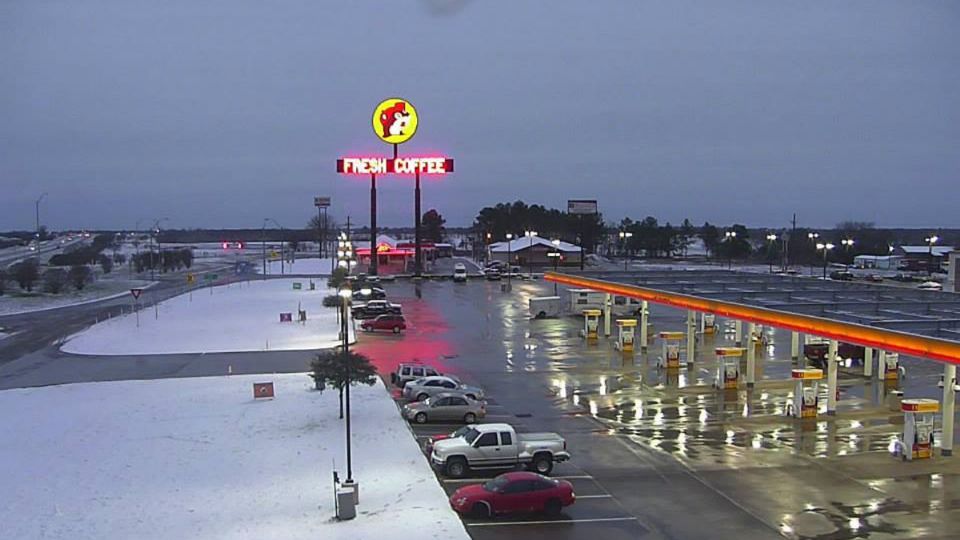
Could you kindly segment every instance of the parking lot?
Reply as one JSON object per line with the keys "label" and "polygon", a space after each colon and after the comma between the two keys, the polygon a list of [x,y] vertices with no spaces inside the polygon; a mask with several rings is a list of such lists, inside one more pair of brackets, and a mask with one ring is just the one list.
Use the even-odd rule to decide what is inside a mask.
{"label": "parking lot", "polygon": [[[578,337],[582,318],[530,320],[526,305],[529,297],[552,294],[553,285],[538,281],[514,280],[512,293],[503,293],[498,282],[472,280],[465,284],[448,281],[398,282],[386,285],[391,300],[402,304],[409,326],[405,335],[361,335],[357,349],[370,355],[385,374],[400,362],[421,361],[485,389],[488,397],[488,422],[509,422],[520,432],[555,431],[565,438],[573,459],[557,465],[552,475],[572,482],[578,501],[555,519],[540,514],[463,520],[473,538],[584,538],[600,535],[609,538],[705,538],[732,536],[743,538],[851,538],[948,537],[943,516],[934,518],[930,507],[953,510],[951,500],[958,492],[954,465],[940,458],[924,464],[902,464],[887,455],[886,446],[899,428],[885,407],[892,387],[865,382],[854,365],[841,373],[840,415],[800,424],[782,417],[782,406],[791,388],[783,383],[791,367],[788,332],[773,332],[760,358],[757,389],[727,393],[710,388],[715,366],[711,348],[733,338],[722,331],[704,345],[694,370],[669,373],[656,367],[659,344],[647,354],[622,355],[606,339],[590,345]],[[906,360],[909,376],[900,386],[910,394],[935,393],[936,366]],[[654,306],[652,320],[656,329],[682,329],[685,313]],[[449,433],[460,426],[452,424],[411,425],[411,432],[421,443],[432,435]],[[483,472],[466,479],[439,479],[448,494],[466,484],[485,481],[497,473]],[[937,489],[904,489],[904,479]]]}

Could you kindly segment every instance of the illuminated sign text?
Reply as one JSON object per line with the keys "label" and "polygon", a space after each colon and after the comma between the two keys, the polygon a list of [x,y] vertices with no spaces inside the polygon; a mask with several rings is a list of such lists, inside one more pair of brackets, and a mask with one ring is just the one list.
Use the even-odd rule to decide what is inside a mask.
{"label": "illuminated sign text", "polygon": [[453,158],[437,157],[385,158],[360,157],[356,158],[341,158],[337,160],[337,173],[363,175],[376,174],[380,175],[387,174],[446,174],[454,171],[454,162]]}

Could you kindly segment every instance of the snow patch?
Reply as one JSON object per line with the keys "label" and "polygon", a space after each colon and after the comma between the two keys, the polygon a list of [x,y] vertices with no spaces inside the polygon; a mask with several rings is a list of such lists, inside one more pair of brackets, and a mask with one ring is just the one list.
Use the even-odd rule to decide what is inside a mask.
{"label": "snow patch", "polygon": [[[121,539],[211,538],[356,539],[382,538],[463,539],[469,538],[383,385],[355,387],[352,391],[353,469],[360,486],[360,503],[356,520],[336,522],[332,486],[332,464],[345,477],[345,425],[337,417],[337,395],[334,391],[316,392],[305,373],[76,384],[0,391],[0,410],[22,412],[0,416],[0,471],[6,487],[0,491],[0,517],[6,538]],[[252,383],[271,381],[275,384],[276,399],[262,401],[252,400]]]}

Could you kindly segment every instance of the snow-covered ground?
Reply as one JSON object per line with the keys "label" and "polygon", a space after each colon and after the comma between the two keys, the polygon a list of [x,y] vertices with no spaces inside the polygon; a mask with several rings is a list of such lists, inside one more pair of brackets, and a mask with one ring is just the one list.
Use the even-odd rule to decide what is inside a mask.
{"label": "snow-covered ground", "polygon": [[[273,350],[306,350],[332,347],[338,344],[337,309],[322,307],[322,297],[335,292],[327,289],[325,281],[316,282],[316,290],[309,290],[310,279],[258,280],[196,290],[161,302],[156,316],[153,308],[143,308],[139,314],[140,328],[136,324],[136,316],[130,314],[99,323],[71,337],[62,347],[63,351],[76,354],[117,355],[230,352]],[[291,313],[296,321],[298,308],[307,311],[307,323],[280,322],[280,312]],[[295,282],[302,283],[302,290],[292,289]]]}
{"label": "snow-covered ground", "polygon": [[[0,471],[5,487],[0,492],[0,518],[5,538],[98,539],[231,539],[274,538],[287,540],[400,538],[437,539],[469,538],[382,384],[355,387],[352,392],[353,470],[361,488],[357,519],[340,523],[335,519],[331,471],[334,462],[342,477],[345,470],[344,423],[337,419],[337,395],[334,391],[315,392],[306,374],[287,374],[93,383],[0,391],[0,409],[22,413],[0,415]],[[275,382],[276,399],[265,401],[252,400],[252,382]]]}
{"label": "snow-covered ground", "polygon": [[[11,292],[9,285],[7,293],[0,297],[0,315],[7,315],[51,309],[99,301],[120,296],[129,295],[130,288],[148,288],[153,282],[145,280],[128,279],[119,275],[121,271],[102,277],[89,284],[81,291],[70,289],[55,295],[36,290],[31,295],[24,295],[17,289]],[[42,288],[42,284],[38,283],[36,288]]]}
{"label": "snow-covered ground", "polygon": [[[289,274],[306,275],[318,275],[329,276],[331,273],[331,264],[332,260],[328,258],[319,259],[315,258],[310,258],[296,259],[292,264],[289,260],[282,263],[278,260],[267,261],[267,275],[273,275]],[[262,265],[255,264],[257,273],[262,273]]]}

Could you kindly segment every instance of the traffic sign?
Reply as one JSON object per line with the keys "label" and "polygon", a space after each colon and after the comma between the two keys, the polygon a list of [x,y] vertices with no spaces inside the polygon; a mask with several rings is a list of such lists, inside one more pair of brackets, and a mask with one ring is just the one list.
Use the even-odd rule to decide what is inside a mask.
{"label": "traffic sign", "polygon": [[218,279],[218,274],[212,273],[208,273],[203,277],[208,281],[214,281],[214,280]]}
{"label": "traffic sign", "polygon": [[134,289],[130,289],[130,291],[134,299],[138,299],[141,295],[143,290],[142,288],[132,288]]}
{"label": "traffic sign", "polygon": [[195,274],[189,272],[186,276],[186,280],[188,284],[193,284],[195,281]]}

